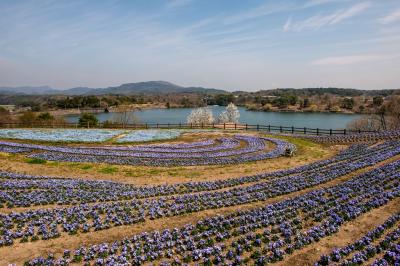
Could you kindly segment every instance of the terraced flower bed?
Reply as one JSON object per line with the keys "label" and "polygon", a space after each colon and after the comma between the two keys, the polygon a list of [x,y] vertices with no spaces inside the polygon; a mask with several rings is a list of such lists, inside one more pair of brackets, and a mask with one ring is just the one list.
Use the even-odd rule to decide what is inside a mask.
{"label": "terraced flower bed", "polygon": [[[7,173],[1,174],[4,180],[1,184],[3,191],[0,195],[0,202],[4,203],[9,206],[29,206],[33,204],[73,204],[100,201],[116,201],[111,203],[101,203],[93,205],[78,205],[74,207],[54,209],[43,209],[8,215],[0,217],[5,229],[19,228],[18,231],[7,230],[2,242],[11,244],[14,237],[32,236],[35,227],[39,227],[44,233],[44,240],[60,235],[58,228],[62,221],[69,221],[62,223],[63,231],[70,233],[85,232],[107,228],[124,224],[131,224],[150,219],[180,215],[208,209],[239,205],[259,201],[294,192],[326,182],[389,158],[400,153],[400,143],[384,143],[366,150],[356,158],[354,152],[359,150],[353,148],[349,151],[341,154],[342,158],[336,158],[337,163],[322,164],[315,169],[295,173],[291,172],[279,172],[262,177],[266,181],[251,183],[245,187],[234,187],[226,190],[211,192],[210,190],[199,193],[192,193],[185,188],[188,184],[178,184],[169,186],[147,187],[138,187],[102,181],[93,181],[70,179],[65,180],[49,179],[45,177],[26,176]],[[348,155],[353,152],[349,165]],[[253,180],[245,177],[239,179],[248,181]],[[104,217],[101,213],[108,213]]]}
{"label": "terraced flower bed", "polygon": [[[248,211],[239,211],[227,216],[217,216],[173,230],[156,231],[132,236],[112,243],[103,243],[88,247],[82,247],[73,251],[66,250],[62,257],[36,258],[26,263],[30,265],[39,265],[50,263],[61,265],[73,262],[92,262],[99,265],[132,263],[136,264],[149,263],[157,261],[167,265],[186,263],[217,264],[223,263],[234,264],[247,264],[264,265],[282,260],[293,252],[333,234],[345,223],[355,219],[363,213],[383,205],[400,195],[400,184],[396,182],[399,177],[400,163],[397,162],[356,177],[342,184],[326,189],[321,189],[293,199],[286,200],[261,208]],[[311,220],[313,225],[309,226]]]}
{"label": "terraced flower bed", "polygon": [[[28,156],[34,158],[52,161],[84,162],[135,165],[165,166],[184,165],[234,164],[279,157],[284,155],[287,149],[295,149],[294,145],[282,140],[270,138],[261,138],[256,136],[242,135],[236,135],[233,137],[226,137],[218,139],[214,145],[209,145],[208,141],[201,143],[197,142],[191,146],[184,142],[181,146],[174,144],[171,148],[167,145],[152,145],[132,147],[131,148],[117,147],[114,149],[110,147],[68,147],[17,143],[2,141],[0,145],[8,149],[16,148],[15,152],[23,152],[23,149],[36,150],[41,151]],[[273,150],[266,150],[266,141],[276,144]]]}
{"label": "terraced flower bed", "polygon": [[331,254],[327,255],[323,255],[319,261],[314,266],[318,266],[334,264],[341,265],[358,265],[368,261],[369,260],[373,260],[372,265],[396,265],[396,263],[400,263],[400,245],[399,247],[400,239],[400,213],[396,213],[380,225],[355,242],[344,247],[333,250]]}
{"label": "terraced flower bed", "polygon": [[[207,138],[200,132],[189,142],[114,145],[96,144],[55,145],[0,141],[0,151],[25,154],[33,158],[58,161],[91,162],[91,168],[102,162],[143,166],[117,166],[122,168],[161,169],[148,166],[173,166],[187,170],[203,167],[210,177],[194,182],[181,181],[169,183],[167,176],[157,185],[137,185],[97,179],[94,175],[87,179],[65,174],[61,176],[35,175],[27,171],[17,173],[2,165],[0,172],[0,264],[51,265],[267,265],[277,263],[293,265],[293,258],[301,258],[295,265],[395,265],[399,263],[400,207],[400,140],[388,140],[375,143],[359,143],[348,146],[330,158],[276,171],[260,171],[256,173],[220,179],[211,178],[213,174],[224,169],[225,164],[252,166],[265,163],[264,159],[291,161],[292,157],[276,158],[286,154],[287,149],[296,149],[294,145],[279,138],[262,137],[258,135],[228,134]],[[384,216],[377,222],[361,223],[368,213]],[[45,172],[47,168],[67,164],[46,163],[32,166]],[[336,240],[346,231],[351,241],[341,242]],[[8,160],[22,160],[20,155],[3,155]],[[305,153],[301,141],[291,140],[300,146],[299,153]],[[324,244],[331,239],[336,239],[334,247]],[[360,231],[355,238],[348,229]],[[241,163],[259,160],[251,165]],[[321,252],[317,245],[325,245]],[[184,166],[203,165],[196,168]]]}
{"label": "terraced flower bed", "polygon": [[336,144],[345,143],[368,142],[373,142],[389,140],[393,140],[400,139],[400,131],[398,130],[396,131],[384,131],[373,133],[353,133],[345,135],[334,135],[330,136],[326,135],[322,136],[302,136],[304,137],[312,139],[316,142],[321,143],[325,143]]}

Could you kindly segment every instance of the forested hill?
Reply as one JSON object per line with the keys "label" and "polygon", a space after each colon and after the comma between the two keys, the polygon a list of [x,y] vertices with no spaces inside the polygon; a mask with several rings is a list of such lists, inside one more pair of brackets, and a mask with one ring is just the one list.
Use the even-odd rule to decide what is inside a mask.
{"label": "forested hill", "polygon": [[[303,88],[299,89],[289,88],[277,88],[279,89],[263,90],[257,91],[256,94],[264,95],[279,96],[289,95],[300,96],[312,96],[317,95],[330,94],[339,96],[344,97],[352,97],[365,95],[366,96],[388,96],[394,94],[400,94],[400,89],[394,89],[386,90],[388,89],[378,90],[364,90],[345,88]],[[242,94],[246,92],[234,92],[238,94]]]}
{"label": "forested hill", "polygon": [[145,82],[128,83],[117,86],[104,88],[94,88],[80,87],[63,90],[58,90],[47,86],[35,87],[0,87],[0,94],[7,95],[84,95],[107,95],[111,94],[116,95],[136,95],[140,94],[145,95],[163,94],[180,93],[195,93],[208,94],[227,93],[226,91],[212,88],[194,87],[185,87],[164,81],[149,81]]}
{"label": "forested hill", "polygon": [[[62,90],[52,88],[48,86],[32,87],[28,86],[22,87],[0,87],[0,95],[6,95],[76,95],[74,96],[83,95],[145,95],[174,94],[207,94],[211,95],[220,94],[230,94],[230,92],[221,89],[198,87],[187,87],[178,85],[164,81],[149,81],[145,82],[128,83],[117,86],[102,88],[97,88],[79,87]],[[291,95],[301,97],[307,97],[317,95],[330,94],[345,97],[354,97],[363,95],[368,96],[386,96],[394,94],[400,94],[400,90],[365,90],[341,88],[302,88],[298,89],[292,88],[280,88],[276,89],[260,90],[255,92],[237,91],[233,92],[234,95],[239,95],[254,94],[262,96],[266,95],[275,96],[282,96]]]}

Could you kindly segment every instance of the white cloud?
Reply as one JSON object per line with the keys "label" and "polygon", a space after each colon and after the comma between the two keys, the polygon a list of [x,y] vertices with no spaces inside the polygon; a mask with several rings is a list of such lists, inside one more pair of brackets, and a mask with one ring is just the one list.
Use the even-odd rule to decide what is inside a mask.
{"label": "white cloud", "polygon": [[192,0],[170,0],[169,2],[168,0],[167,7],[170,8],[177,8],[185,6],[190,4],[194,1]]}
{"label": "white cloud", "polygon": [[336,15],[330,23],[330,25],[332,25],[340,22],[344,20],[352,17],[359,14],[371,6],[369,2],[365,2],[353,6],[349,9],[344,11],[345,12],[340,12],[336,13]]}
{"label": "white cloud", "polygon": [[364,2],[359,4],[354,5],[349,8],[344,10],[340,10],[330,14],[326,15],[316,15],[301,21],[295,22],[289,21],[290,23],[287,21],[283,28],[284,32],[291,31],[301,31],[307,29],[318,29],[325,26],[329,26],[337,24],[345,20],[355,16],[361,13],[365,10],[370,7],[370,2]]}
{"label": "white cloud", "polygon": [[290,10],[294,9],[297,7],[293,4],[283,3],[278,3],[278,1],[273,1],[268,3],[242,12],[234,15],[228,16],[224,18],[225,23],[229,24],[234,23],[242,22],[242,21],[254,19],[265,16],[273,14]]}
{"label": "white cloud", "polygon": [[289,17],[283,27],[283,31],[285,32],[289,31],[292,23],[292,19],[290,16],[290,19]]}
{"label": "white cloud", "polygon": [[350,0],[309,0],[309,1],[305,3],[303,7],[306,8],[322,5],[332,3],[346,2]]}
{"label": "white cloud", "polygon": [[398,9],[384,17],[380,19],[380,22],[383,24],[390,24],[395,22],[400,21],[400,9]]}
{"label": "white cloud", "polygon": [[310,64],[320,66],[335,65],[347,65],[361,63],[365,62],[378,61],[391,59],[398,58],[400,54],[361,54],[357,55],[353,55],[339,56],[327,57],[315,60]]}

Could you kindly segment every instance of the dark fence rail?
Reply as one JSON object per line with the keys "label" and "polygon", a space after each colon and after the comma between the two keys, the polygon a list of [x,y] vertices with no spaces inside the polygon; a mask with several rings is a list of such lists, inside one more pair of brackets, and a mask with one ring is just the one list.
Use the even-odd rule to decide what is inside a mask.
{"label": "dark fence rail", "polygon": [[137,123],[133,124],[109,123],[99,123],[94,126],[88,123],[87,125],[82,125],[78,123],[45,123],[41,122],[23,123],[15,123],[12,122],[8,123],[0,123],[0,128],[102,128],[125,129],[211,129],[234,130],[241,130],[258,131],[271,132],[295,134],[316,135],[343,135],[350,134],[373,133],[378,131],[351,130],[345,129],[325,129],[317,128],[295,127],[253,124],[235,124],[231,123],[227,124],[199,124],[177,123]]}

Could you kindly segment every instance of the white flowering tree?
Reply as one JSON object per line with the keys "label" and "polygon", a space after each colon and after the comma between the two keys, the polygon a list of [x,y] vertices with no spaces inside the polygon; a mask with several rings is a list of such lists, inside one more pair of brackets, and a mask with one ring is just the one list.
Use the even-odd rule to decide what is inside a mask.
{"label": "white flowering tree", "polygon": [[218,118],[219,123],[238,123],[240,115],[238,108],[232,103],[230,103],[223,112],[219,115],[219,120]]}
{"label": "white flowering tree", "polygon": [[192,111],[187,118],[187,123],[190,124],[199,125],[204,124],[202,125],[210,124],[214,123],[214,117],[212,112],[209,108],[205,107],[200,107],[202,108],[197,108],[193,110]]}

